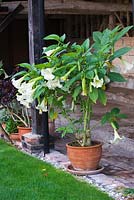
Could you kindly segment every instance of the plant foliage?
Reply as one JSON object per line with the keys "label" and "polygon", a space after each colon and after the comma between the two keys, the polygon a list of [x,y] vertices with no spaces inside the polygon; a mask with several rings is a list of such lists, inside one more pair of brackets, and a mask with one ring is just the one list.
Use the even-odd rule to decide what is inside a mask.
{"label": "plant foliage", "polygon": [[[89,146],[91,143],[91,131],[92,129],[90,124],[93,114],[93,105],[99,102],[105,106],[107,103],[107,98],[106,93],[107,85],[111,82],[123,82],[127,80],[119,73],[115,71],[116,66],[113,65],[112,61],[117,58],[120,58],[131,49],[128,47],[124,47],[115,51],[115,43],[133,27],[131,26],[122,29],[118,26],[112,30],[106,29],[102,32],[93,32],[93,42],[91,45],[89,38],[87,39],[81,44],[66,42],[66,35],[59,36],[54,34],[49,35],[44,38],[46,40],[54,41],[54,43],[47,47],[43,47],[43,56],[46,60],[45,63],[34,65],[23,63],[19,65],[28,71],[22,71],[22,77],[17,80],[13,80],[15,84],[19,82],[19,87],[17,88],[21,99],[21,103],[30,106],[35,99],[37,103],[36,107],[41,113],[49,110],[50,117],[54,119],[57,117],[58,113],[62,114],[69,122],[68,127],[60,127],[58,130],[63,132],[63,135],[74,132],[77,133],[81,132],[82,133],[77,142],[82,146]],[[115,138],[119,138],[117,131],[119,126],[116,120],[125,116],[120,114],[118,108],[114,108],[102,118],[102,124],[109,122],[114,130]],[[71,113],[74,113],[77,109],[81,110],[82,115],[75,123]],[[30,88],[29,97],[26,99],[25,97],[27,93],[25,88]],[[77,124],[81,124],[80,128]]]}

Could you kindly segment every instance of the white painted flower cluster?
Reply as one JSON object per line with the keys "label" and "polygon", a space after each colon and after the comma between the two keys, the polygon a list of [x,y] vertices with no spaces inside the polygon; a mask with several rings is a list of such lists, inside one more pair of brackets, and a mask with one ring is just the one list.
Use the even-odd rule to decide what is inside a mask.
{"label": "white painted flower cluster", "polygon": [[34,82],[28,82],[28,83],[24,81],[23,83],[24,77],[21,78],[16,80],[14,79],[12,79],[12,83],[14,86],[14,87],[18,89],[17,99],[20,103],[21,104],[25,106],[26,108],[30,108],[31,104],[33,101],[33,96],[34,90],[33,88]]}

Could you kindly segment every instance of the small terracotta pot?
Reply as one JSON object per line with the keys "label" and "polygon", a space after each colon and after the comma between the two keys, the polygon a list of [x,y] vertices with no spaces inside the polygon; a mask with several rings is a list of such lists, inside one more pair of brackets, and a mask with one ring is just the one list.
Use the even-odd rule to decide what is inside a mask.
{"label": "small terracotta pot", "polygon": [[23,135],[32,131],[32,128],[28,127],[16,127],[18,128],[18,132],[20,140],[21,140],[22,135]]}
{"label": "small terracotta pot", "polygon": [[97,142],[93,142],[93,145],[88,147],[80,147],[72,146],[72,144],[71,143],[66,145],[67,149],[67,154],[70,161],[72,165],[75,170],[95,170],[99,167],[99,163],[102,155],[102,143]]}
{"label": "small terracotta pot", "polygon": [[20,141],[20,137],[18,133],[11,133],[13,134],[9,134],[11,135],[9,136],[11,140],[18,141]]}

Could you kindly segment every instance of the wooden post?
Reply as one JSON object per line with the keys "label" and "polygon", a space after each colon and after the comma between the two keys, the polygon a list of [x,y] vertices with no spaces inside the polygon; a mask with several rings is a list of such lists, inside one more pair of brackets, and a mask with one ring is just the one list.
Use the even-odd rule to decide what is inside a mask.
{"label": "wooden post", "polygon": [[134,0],[132,0],[132,12],[133,22],[133,26],[134,24]]}
{"label": "wooden post", "polygon": [[111,31],[115,26],[115,16],[112,14],[110,14],[109,17],[109,22],[108,27]]}
{"label": "wooden post", "polygon": [[[39,63],[43,62],[42,58],[41,60],[43,43],[44,31],[44,0],[28,0],[28,17],[29,37],[29,54],[30,64]],[[36,103],[35,101],[32,106],[31,112],[32,116],[32,133],[34,134],[43,135],[44,137],[44,153],[48,153],[49,151],[49,139],[48,120],[48,113],[46,112],[41,115],[35,108],[36,104]]]}

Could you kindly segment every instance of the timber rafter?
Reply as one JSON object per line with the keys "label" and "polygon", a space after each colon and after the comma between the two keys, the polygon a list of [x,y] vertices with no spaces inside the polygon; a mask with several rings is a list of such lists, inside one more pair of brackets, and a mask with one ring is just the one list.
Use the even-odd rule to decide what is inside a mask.
{"label": "timber rafter", "polygon": [[19,3],[13,11],[8,13],[1,23],[0,24],[0,32],[2,32],[13,20],[20,11],[23,10],[23,6]]}
{"label": "timber rafter", "polygon": [[[97,14],[95,15],[101,14],[105,15],[106,14],[114,12],[132,12],[132,4],[115,3],[107,2],[97,2],[91,1],[75,0],[45,0],[45,14],[90,14]],[[1,6],[7,6],[9,10],[10,11],[14,10],[15,7],[18,2],[19,1],[14,1],[12,2],[3,2],[2,1]],[[20,13],[21,14],[27,14],[28,8],[28,2],[24,1],[21,1],[21,5],[22,4],[24,8]]]}

